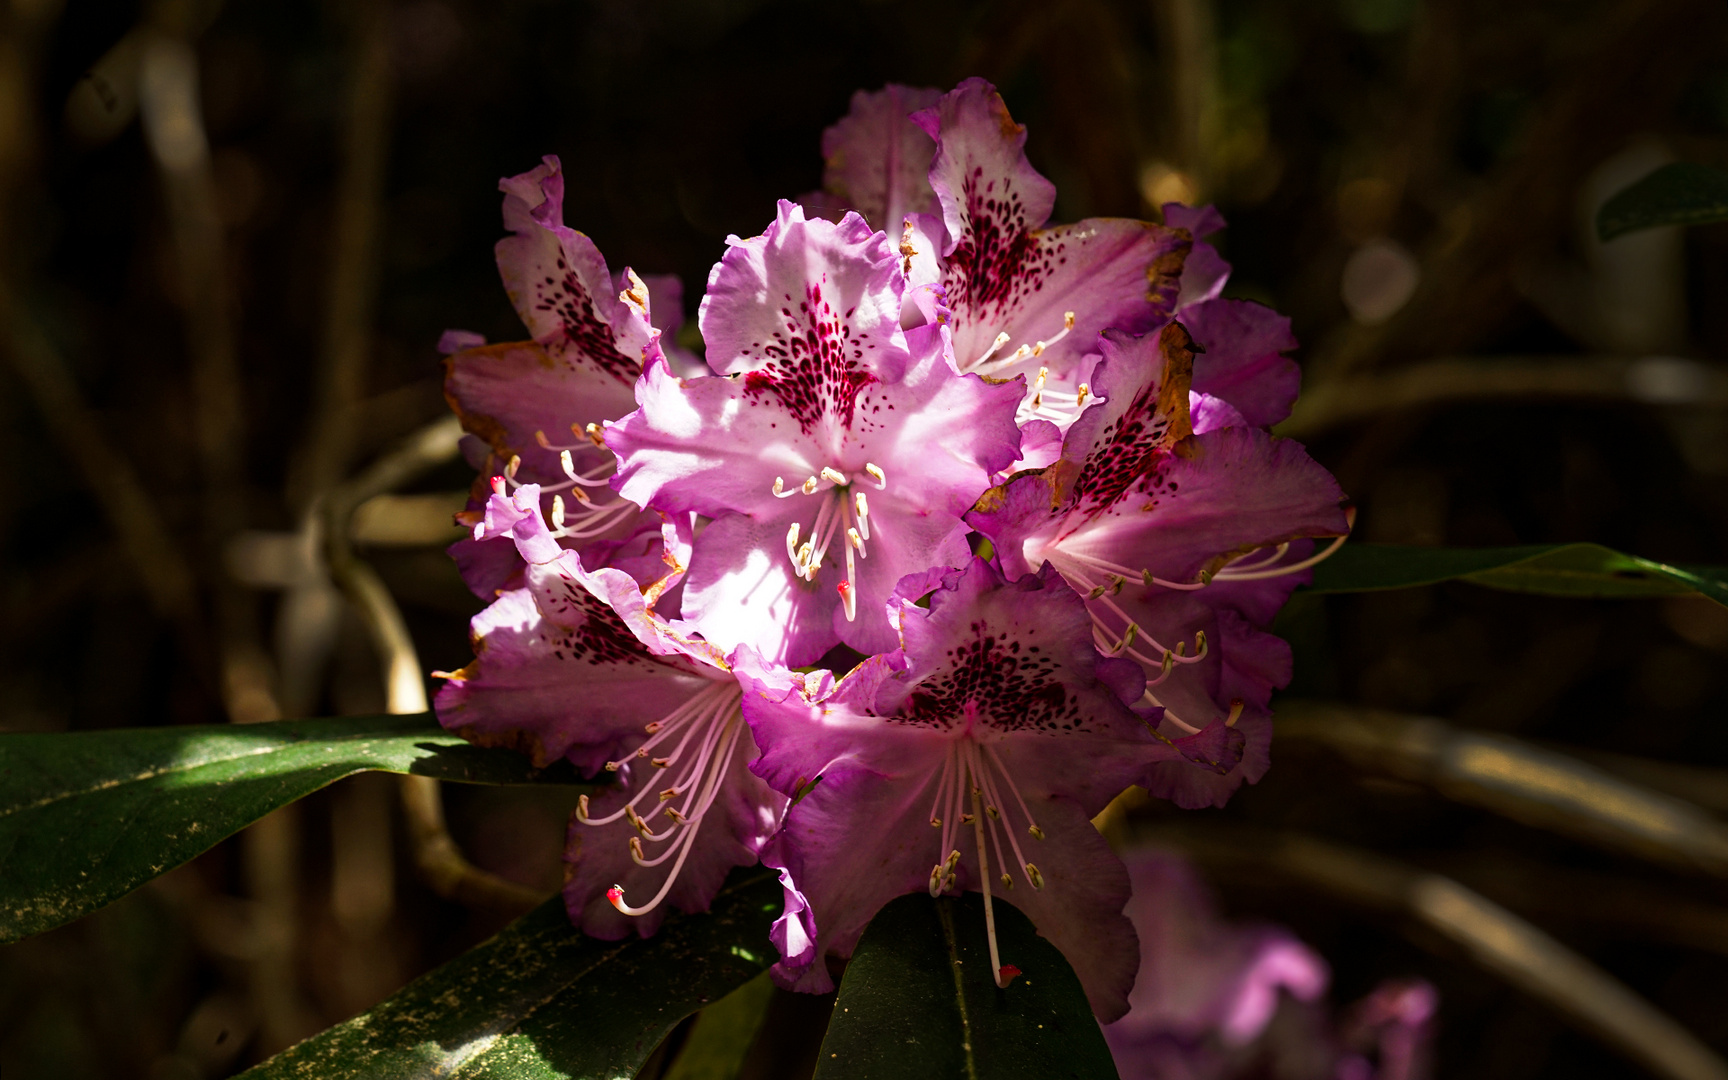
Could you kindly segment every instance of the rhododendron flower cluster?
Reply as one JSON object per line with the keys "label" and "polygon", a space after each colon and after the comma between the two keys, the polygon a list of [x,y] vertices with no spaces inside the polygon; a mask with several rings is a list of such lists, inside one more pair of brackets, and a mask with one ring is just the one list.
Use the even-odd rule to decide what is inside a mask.
{"label": "rhododendron flower cluster", "polygon": [[1089,821],[1131,784],[1190,807],[1219,804],[1268,765],[1269,693],[1289,678],[1289,652],[1265,627],[1317,557],[1314,541],[1349,532],[1341,491],[1298,446],[1265,431],[1288,413],[1297,385],[1288,322],[1267,308],[1219,296],[1230,268],[1202,238],[1223,224],[1213,210],[1166,206],[1164,225],[1108,218],[1048,227],[1055,189],[1027,163],[1024,134],[992,87],[974,78],[949,93],[896,87],[855,97],[850,115],[827,133],[825,192],[780,204],[759,236],[729,239],[700,303],[701,360],[676,347],[677,282],[611,272],[590,238],[564,224],[558,159],[506,181],[499,269],[532,340],[498,345],[449,333],[447,393],[464,423],[479,474],[456,556],[471,587],[492,604],[472,622],[476,661],[449,676],[436,707],[447,728],[616,779],[571,820],[565,898],[574,922],[601,938],[653,933],[665,909],[704,910],[730,868],[760,862],[779,870],[787,905],[772,934],[783,986],[830,989],[827,958],[848,956],[874,913],[899,894],[981,891],[1000,986],[1019,970],[996,952],[993,902],[1015,905],[1066,955],[1102,1020],[1125,1013],[1139,964],[1128,873]]}

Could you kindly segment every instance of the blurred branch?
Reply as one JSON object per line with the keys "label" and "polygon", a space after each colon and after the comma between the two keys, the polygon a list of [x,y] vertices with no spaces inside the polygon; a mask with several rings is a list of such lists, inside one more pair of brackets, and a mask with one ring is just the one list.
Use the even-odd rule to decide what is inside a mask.
{"label": "blurred branch", "polygon": [[[462,428],[453,415],[421,430],[351,481],[331,491],[325,501],[322,520],[324,552],[331,578],[359,611],[383,665],[388,710],[393,713],[425,712],[428,707],[420,661],[398,606],[373,568],[354,555],[350,538],[354,512],[359,505],[456,456]],[[537,892],[477,868],[463,857],[446,828],[438,781],[426,777],[404,776],[402,795],[415,862],[427,884],[441,896],[466,904],[523,913],[545,899]]]}
{"label": "blurred branch", "polygon": [[377,284],[377,249],[393,101],[389,5],[383,0],[365,0],[348,6],[345,16],[351,20],[349,82],[340,175],[337,181],[328,296],[312,430],[289,487],[289,505],[301,508],[341,477],[353,451],[358,406],[364,390]]}
{"label": "blurred branch", "polygon": [[[205,522],[205,546],[209,553],[219,553],[245,522],[243,404],[222,227],[217,209],[209,148],[201,113],[196,52],[184,35],[197,11],[166,3],[157,12],[161,25],[140,32],[139,106],[147,143],[161,177],[176,249],[191,357],[195,439],[205,486],[201,501]],[[280,718],[272,667],[259,642],[254,596],[220,573],[214,583],[224,703],[233,722],[256,722]]]}
{"label": "blurred branch", "polygon": [[1495,357],[1435,359],[1379,375],[1362,375],[1317,384],[1303,393],[1289,418],[1278,426],[1278,434],[1309,440],[1334,428],[1401,410],[1467,401],[1536,398],[1564,398],[1714,406],[1728,405],[1728,367],[1673,357],[1578,357]]}
{"label": "blurred branch", "polygon": [[1600,1038],[1659,1075],[1677,1080],[1728,1080],[1728,1063],[1678,1024],[1619,981],[1529,923],[1451,879],[1355,849],[1299,834],[1264,834],[1185,827],[1171,830],[1158,829],[1146,838],[1175,842],[1206,868],[1262,879],[1268,871],[1357,905],[1407,915],[1461,947],[1479,964],[1570,1017],[1584,1033]]}
{"label": "blurred branch", "polygon": [[1616,778],[1571,756],[1539,748],[1507,736],[1463,731],[1439,721],[1338,704],[1284,700],[1279,706],[1278,737],[1319,743],[1339,753],[1359,767],[1429,786],[1447,797],[1485,808],[1527,824],[1674,866],[1728,876],[1728,828],[1691,804]]}
{"label": "blurred branch", "polygon": [[0,325],[7,328],[5,343],[7,355],[60,448],[76,466],[118,538],[155,612],[190,631],[197,623],[194,575],[129,461],[109,444],[97,415],[85,399],[64,362],[41,329],[14,300],[7,282],[0,278]]}
{"label": "blurred branch", "polygon": [[1169,112],[1175,129],[1174,142],[1180,167],[1195,183],[1189,200],[1196,203],[1211,197],[1216,179],[1208,151],[1217,134],[1211,129],[1217,123],[1218,89],[1216,45],[1211,0],[1156,0],[1154,7],[1160,33],[1165,43],[1164,54],[1169,58],[1168,73]]}

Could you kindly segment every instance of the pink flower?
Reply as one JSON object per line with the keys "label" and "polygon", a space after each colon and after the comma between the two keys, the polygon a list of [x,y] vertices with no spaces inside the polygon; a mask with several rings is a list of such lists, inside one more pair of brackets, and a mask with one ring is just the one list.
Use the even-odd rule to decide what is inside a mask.
{"label": "pink flower", "polygon": [[837,223],[806,219],[801,208],[783,201],[776,219],[758,238],[730,240],[730,250],[712,272],[700,315],[711,375],[683,379],[652,355],[636,391],[640,409],[606,428],[606,442],[619,455],[617,489],[624,498],[670,515],[700,514],[713,519],[695,540],[682,610],[708,641],[729,650],[743,644],[788,665],[811,664],[839,641],[867,654],[895,646],[884,605],[901,576],[962,562],[969,556],[961,514],[1015,456],[1019,439],[1013,416],[1021,388],[954,373],[941,318],[910,332],[900,328],[905,279],[887,239],[852,213]]}
{"label": "pink flower", "polygon": [[1138,660],[1148,676],[1145,702],[1163,707],[1163,732],[1171,737],[1197,732],[1218,718],[1240,728],[1248,739],[1242,769],[1224,777],[1166,768],[1148,788],[1185,806],[1220,805],[1243,780],[1258,780],[1268,761],[1270,692],[1289,680],[1289,648],[1263,629],[1302,577],[1308,561],[1292,559],[1289,546],[1314,536],[1343,536],[1349,528],[1335,480],[1296,445],[1249,426],[1227,402],[1190,392],[1193,351],[1182,326],[1170,324],[1157,335],[1103,334],[1093,399],[1070,424],[1055,464],[1018,475],[981,498],[967,521],[991,539],[1005,572],[1018,575],[1048,563],[1087,601],[1095,640],[1104,653]]}
{"label": "pink flower", "polygon": [[786,802],[747,770],[756,748],[739,712],[740,689],[726,657],[710,645],[681,634],[657,614],[633,578],[618,569],[586,570],[575,553],[562,547],[540,514],[540,491],[528,483],[505,495],[501,478],[475,529],[480,540],[510,542],[524,563],[523,587],[504,591],[472,624],[476,661],[450,676],[435,701],[440,723],[477,743],[520,748],[541,765],[563,756],[591,775],[602,770],[618,774],[619,786],[591,800],[585,795],[570,828],[565,897],[573,922],[585,932],[604,938],[653,933],[667,902],[684,911],[705,910],[731,867],[756,863],[761,846],[777,828]]}
{"label": "pink flower", "polygon": [[1178,855],[1144,847],[1125,856],[1133,890],[1126,912],[1138,933],[1142,961],[1127,1015],[1103,1029],[1123,1080],[1215,1080],[1262,1075],[1363,1080],[1421,1080],[1429,1070],[1428,1039],[1438,1004],[1434,988],[1421,980],[1388,981],[1346,1012],[1343,1024],[1333,1023],[1324,1004],[1330,974],[1324,959],[1280,926],[1231,924],[1220,917],[1212,897],[1190,865]]}
{"label": "pink flower", "polygon": [[[513,233],[495,246],[503,283],[533,340],[486,346],[475,334],[446,333],[446,396],[472,438],[470,456],[479,471],[466,519],[472,525],[488,497],[491,478],[503,474],[511,487],[526,482],[539,486],[563,546],[590,554],[589,566],[609,565],[613,556],[641,551],[651,571],[659,566],[660,517],[612,494],[609,485],[616,461],[600,439],[600,424],[631,412],[645,349],[665,319],[651,321],[647,286],[628,269],[616,282],[593,241],[562,223],[563,177],[558,159],[550,155],[534,170],[502,181],[504,225]],[[519,574],[522,564],[507,541],[460,540],[451,550],[473,591],[487,600]],[[676,279],[663,286],[671,300],[666,317],[677,320]]]}
{"label": "pink flower", "polygon": [[[784,951],[775,973],[782,984],[818,992],[832,987],[822,956],[849,955],[870,918],[890,899],[912,892],[982,891],[989,913],[993,894],[1021,909],[1071,962],[1098,1016],[1112,1020],[1125,1011],[1139,957],[1132,927],[1121,913],[1130,887],[1121,865],[1089,820],[1160,761],[1201,769],[1229,768],[1240,739],[1223,725],[1175,741],[1158,735],[1135,708],[1144,680],[1134,663],[1100,656],[1090,643],[1089,617],[1079,599],[1050,568],[1008,584],[989,564],[977,559],[967,568],[904,582],[893,606],[904,646],[860,665],[836,683],[826,671],[805,675],[741,658],[745,713],[763,753],[751,769],[795,802],[763,861],[784,869],[792,886],[785,926],[805,948]],[[1012,973],[998,955],[991,922],[992,963],[1003,986]],[[933,585],[927,609],[915,602]]]}

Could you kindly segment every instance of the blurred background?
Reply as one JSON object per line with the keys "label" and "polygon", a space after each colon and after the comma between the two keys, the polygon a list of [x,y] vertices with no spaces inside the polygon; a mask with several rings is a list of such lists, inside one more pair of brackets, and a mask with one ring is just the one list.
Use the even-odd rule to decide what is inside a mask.
{"label": "blurred background", "polygon": [[[425,669],[467,662],[466,619],[480,607],[442,551],[472,472],[449,452],[433,453],[387,484],[352,483],[380,455],[446,415],[436,343],[446,328],[522,337],[493,265],[502,177],[562,155],[568,223],[592,235],[614,268],[682,276],[688,316],[728,233],[757,234],[781,199],[820,187],[819,137],[857,89],[989,77],[1030,132],[1029,157],[1059,188],[1056,219],[1154,215],[1164,201],[1215,201],[1231,224],[1217,241],[1237,269],[1227,294],[1266,301],[1294,319],[1306,399],[1285,428],[1334,471],[1360,507],[1359,538],[1406,545],[1501,545],[1590,540],[1663,561],[1728,564],[1728,227],[1642,232],[1603,246],[1589,228],[1601,200],[1667,160],[1728,165],[1728,10],[1711,0],[1071,0],[867,2],[350,0],[335,2],[0,0],[0,459],[0,731],[58,731],[384,711],[390,702],[373,639],[327,570],[328,521],[395,599]],[[1346,739],[1324,710],[1279,738],[1272,773],[1219,813],[1133,808],[1117,835],[1151,835],[1195,852],[1230,912],[1287,923],[1331,961],[1336,1001],[1356,1000],[1385,977],[1422,975],[1440,988],[1438,1077],[1647,1076],[1568,1019],[1565,1002],[1531,992],[1397,903],[1369,903],[1288,851],[1291,836],[1317,838],[1372,867],[1439,873],[1539,925],[1724,1053],[1728,1049],[1728,864],[1656,858],[1499,810]],[[498,896],[450,900],[423,883],[392,776],[336,784],[81,923],[0,950],[0,1076],[221,1078],[369,1005],[499,928],[513,912]],[[1381,594],[1296,598],[1278,626],[1298,653],[1291,698],[1367,709],[1445,720],[1444,733],[1515,737],[1728,814],[1728,611],[1700,599],[1598,602],[1509,595],[1460,584]],[[446,789],[449,833],[479,868],[534,891],[555,889],[568,797],[552,789]],[[808,1076],[826,1004],[776,998],[748,1075]]]}

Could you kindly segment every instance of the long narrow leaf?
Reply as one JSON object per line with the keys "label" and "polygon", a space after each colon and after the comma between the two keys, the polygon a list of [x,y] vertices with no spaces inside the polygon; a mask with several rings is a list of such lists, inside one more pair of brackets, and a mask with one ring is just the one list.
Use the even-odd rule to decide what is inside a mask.
{"label": "long narrow leaf", "polygon": [[477,948],[412,983],[374,1009],[302,1042],[242,1075],[249,1080],[423,1080],[561,1080],[631,1078],[664,1037],[684,1017],[749,981],[776,957],[767,932],[781,908],[782,890],[774,873],[754,868],[734,872],[706,914],[670,916],[654,938],[607,942],[581,936],[570,926],[561,899],[552,899]]}
{"label": "long narrow leaf", "polygon": [[988,951],[982,897],[970,892],[958,900],[913,895],[891,902],[870,923],[844,976],[828,1032],[819,1056],[815,1080],[898,1080],[909,1077],[953,1077],[971,1080],[1064,1080],[1114,1080],[1118,1073],[1077,978],[1063,956],[1011,905],[999,902],[995,909],[1002,959],[1024,970],[1005,990],[996,987]]}
{"label": "long narrow leaf", "polygon": [[1498,589],[1559,596],[1619,598],[1698,594],[1728,607],[1728,571],[1721,568],[1683,567],[1628,555],[1591,543],[1501,548],[1436,548],[1348,543],[1314,569],[1310,591],[1326,593],[1387,590],[1460,580]]}
{"label": "long narrow leaf", "polygon": [[478,748],[443,730],[428,713],[219,726],[145,728],[73,733],[0,735],[0,942],[16,940],[82,916],[197,855],[270,812],[343,777],[367,770],[412,773],[465,782],[511,784],[577,779],[568,766],[537,773],[526,758],[510,751]]}
{"label": "long narrow leaf", "polygon": [[1690,162],[1679,162],[1663,166],[1608,199],[1597,214],[1597,231],[1600,239],[1606,241],[1635,230],[1664,226],[1702,224],[1728,220],[1728,172]]}

